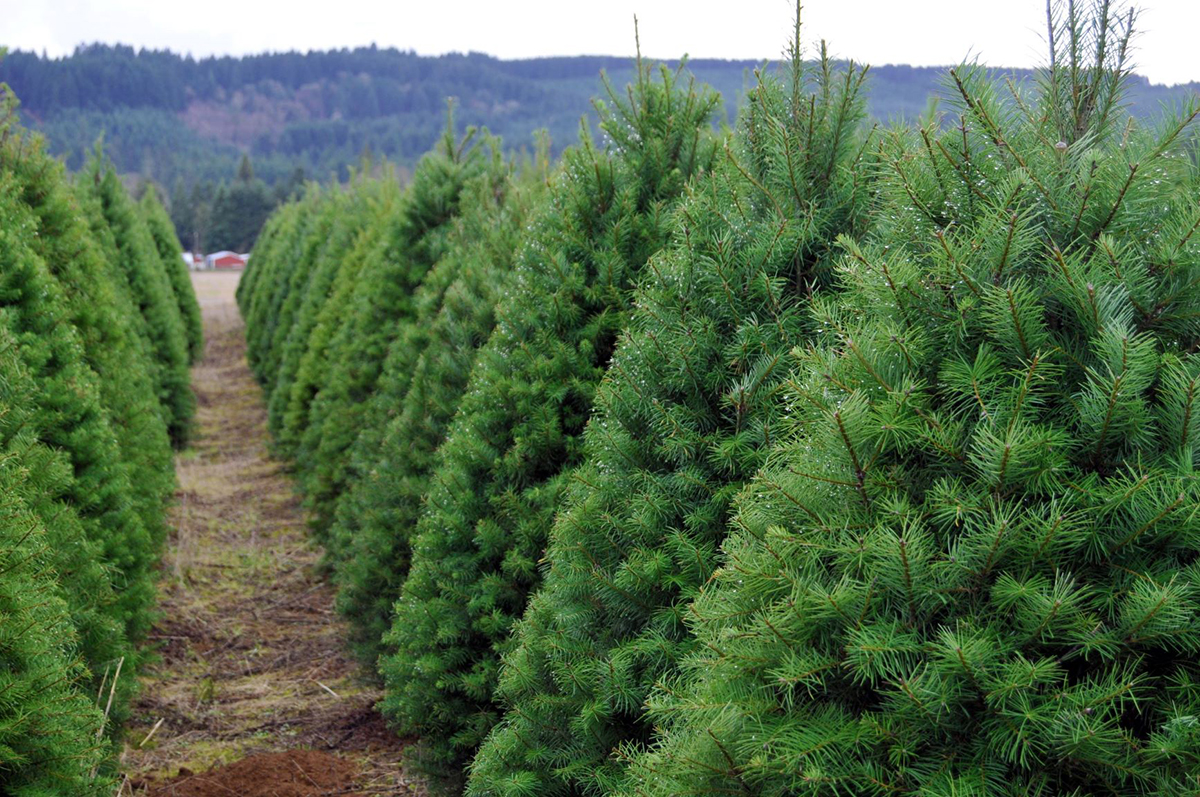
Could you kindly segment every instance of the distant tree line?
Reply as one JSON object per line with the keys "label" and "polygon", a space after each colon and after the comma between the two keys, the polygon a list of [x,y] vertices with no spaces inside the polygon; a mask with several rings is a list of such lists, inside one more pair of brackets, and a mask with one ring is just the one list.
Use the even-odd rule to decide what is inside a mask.
{"label": "distant tree line", "polygon": [[[55,59],[17,49],[0,59],[0,78],[22,99],[25,122],[46,135],[52,153],[64,157],[69,171],[80,171],[99,134],[119,173],[139,175],[172,189],[171,200],[185,199],[186,208],[171,208],[178,235],[188,249],[241,248],[246,238],[235,218],[263,219],[258,210],[268,193],[276,200],[294,194],[300,172],[314,180],[346,182],[365,152],[398,165],[405,174],[442,135],[447,98],[457,98],[456,117],[461,125],[486,127],[509,152],[534,149],[533,131],[546,130],[555,156],[577,139],[581,119],[592,117],[592,97],[600,95],[602,71],[620,86],[634,77],[633,63],[621,56],[578,56],[505,61],[480,53],[427,56],[381,47],[199,58],[120,45],[92,44],[79,46],[72,55]],[[873,68],[867,113],[882,121],[917,118],[930,108],[930,98],[946,94],[943,68],[886,65]],[[693,59],[687,66],[698,82],[712,86],[723,98],[712,124],[731,123],[764,61]],[[1185,96],[1194,86],[1165,88],[1134,77],[1126,93],[1134,116],[1151,116]],[[248,154],[263,185],[234,179]],[[1004,70],[992,74],[1026,83],[1034,74],[1028,70]],[[604,135],[592,120],[592,133]]]}

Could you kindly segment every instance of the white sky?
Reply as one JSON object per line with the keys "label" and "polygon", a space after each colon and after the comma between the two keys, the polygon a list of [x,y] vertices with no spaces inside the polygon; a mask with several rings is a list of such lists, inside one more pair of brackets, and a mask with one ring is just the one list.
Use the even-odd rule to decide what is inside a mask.
{"label": "white sky", "polygon": [[[629,55],[633,50],[632,17],[638,15],[644,54],[654,57],[772,58],[778,56],[789,36],[794,0],[511,0],[139,0],[0,0],[0,45],[62,56],[82,42],[115,42],[200,55],[319,49],[375,43],[429,54],[474,50],[506,58],[584,54]],[[1044,58],[1045,0],[807,0],[804,5],[804,38],[808,52],[820,37],[827,40],[834,55],[877,64],[947,65],[973,55],[992,66],[1037,66]],[[1135,56],[1137,71],[1159,84],[1200,80],[1200,62],[1194,49],[1200,30],[1200,0],[1143,0]]]}

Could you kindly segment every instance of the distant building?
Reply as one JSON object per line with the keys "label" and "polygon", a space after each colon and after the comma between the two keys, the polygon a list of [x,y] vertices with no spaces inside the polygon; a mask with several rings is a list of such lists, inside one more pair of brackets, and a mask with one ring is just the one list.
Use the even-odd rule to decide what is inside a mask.
{"label": "distant building", "polygon": [[193,253],[189,252],[183,252],[182,257],[183,261],[190,271],[201,267],[201,263],[199,263]]}
{"label": "distant building", "polygon": [[204,268],[208,270],[237,270],[244,269],[249,259],[249,254],[240,254],[229,251],[221,251],[207,255],[204,259]]}

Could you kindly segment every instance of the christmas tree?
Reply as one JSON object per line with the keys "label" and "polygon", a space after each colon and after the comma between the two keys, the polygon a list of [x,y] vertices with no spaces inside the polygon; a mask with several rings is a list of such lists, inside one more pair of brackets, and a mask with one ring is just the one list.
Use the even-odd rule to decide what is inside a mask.
{"label": "christmas tree", "polygon": [[[321,213],[329,218],[329,224],[322,238],[311,251],[311,262],[300,264],[309,275],[283,346],[268,403],[268,428],[274,435],[278,451],[287,457],[294,454],[298,438],[305,428],[310,395],[298,391],[293,403],[293,391],[302,356],[309,350],[309,340],[321,309],[327,305],[335,281],[341,273],[348,253],[368,217],[363,208],[367,196],[363,186],[353,184],[346,190],[326,193]],[[300,468],[308,464],[300,462]]]}
{"label": "christmas tree", "polygon": [[188,349],[189,365],[196,362],[203,356],[204,342],[201,315],[187,265],[182,258],[182,248],[170,218],[160,201],[156,185],[146,185],[140,204],[142,217],[153,238],[161,263],[170,283],[184,326]]}
{"label": "christmas tree", "polygon": [[[864,72],[852,66],[836,71],[824,52],[810,77],[799,54],[798,24],[788,71],[781,80],[764,73],[748,96],[737,133],[711,175],[693,184],[677,212],[671,245],[652,259],[635,296],[635,307],[597,396],[586,436],[586,456],[560,506],[545,559],[550,567],[519,628],[500,680],[506,718],[482,747],[472,767],[471,794],[602,794],[616,789],[624,777],[624,756],[652,738],[643,703],[656,681],[671,672],[694,645],[684,621],[685,607],[713,572],[718,545],[726,533],[732,497],[757,470],[784,423],[789,351],[815,331],[806,308],[833,288],[832,265],[836,236],[864,231],[872,208],[870,139],[862,133]],[[397,628],[416,624],[415,610],[444,614],[455,596],[415,567],[397,611]],[[432,648],[410,636],[401,652]],[[415,603],[417,583],[432,597]]]}
{"label": "christmas tree", "polygon": [[[275,270],[265,282],[272,290],[260,316],[247,319],[248,331],[261,336],[261,360],[258,364],[258,375],[264,386],[266,399],[269,406],[277,386],[287,342],[314,273],[316,260],[336,220],[338,188],[322,190],[314,186],[305,200],[293,212],[296,228],[280,238],[281,247],[276,251],[264,252],[264,259],[272,258],[276,261]],[[262,333],[254,332],[255,327],[250,327],[252,320],[262,321]],[[270,427],[277,428],[279,420],[277,415]],[[256,248],[251,258],[256,260],[259,253]]]}
{"label": "christmas tree", "polygon": [[165,538],[164,508],[175,487],[172,452],[152,378],[150,357],[137,328],[142,319],[129,297],[126,283],[115,256],[115,244],[96,204],[83,198],[82,209],[66,182],[63,167],[46,153],[41,139],[17,127],[12,98],[5,99],[0,129],[0,168],[36,221],[37,234],[26,236],[26,244],[43,260],[47,269],[61,287],[67,317],[78,332],[86,362],[99,378],[100,399],[108,414],[120,448],[119,460],[130,484],[138,486],[128,497],[156,546]]}
{"label": "christmas tree", "polygon": [[650,705],[661,739],[638,763],[624,793],[674,795],[730,790],[757,795],[974,795],[1195,794],[1200,706],[1197,482],[1195,473],[1200,281],[1195,176],[1187,128],[1200,109],[1194,102],[1147,130],[1120,113],[1131,22],[1102,3],[1087,17],[1070,4],[1051,9],[1051,60],[1035,91],[1002,90],[970,64],[950,72],[956,115],[917,131],[899,131],[885,148],[887,198],[877,230],[863,242],[846,241],[838,275],[846,291],[815,311],[821,341],[801,354],[787,401],[790,427],[774,446],[765,469],[742,494],[717,574],[687,613],[699,641],[685,668],[663,680]]}
{"label": "christmas tree", "polygon": [[110,230],[115,249],[116,264],[125,276],[130,296],[143,319],[140,328],[152,357],[153,369],[159,400],[172,442],[179,447],[186,443],[195,409],[195,398],[191,391],[186,334],[180,310],[154,241],[136,206],[123,187],[112,165],[98,150],[80,180],[80,186],[98,206],[104,222]]}
{"label": "christmas tree", "polygon": [[633,288],[647,261],[667,240],[673,219],[671,212],[689,179],[711,167],[715,150],[711,127],[717,95],[695,87],[682,71],[656,70],[639,61],[637,77],[626,98],[610,87],[608,103],[597,103],[608,146],[598,150],[584,127],[579,146],[565,153],[546,202],[536,214],[496,311],[496,328],[477,358],[466,390],[428,482],[427,511],[418,521],[412,548],[414,589],[407,590],[385,644],[396,651],[380,663],[389,688],[383,708],[402,731],[420,734],[429,764],[453,772],[479,744],[498,716],[493,697],[500,650],[539,575],[537,564],[569,472],[582,458],[581,438],[594,395],[631,308]]}
{"label": "christmas tree", "polygon": [[475,131],[470,131],[456,141],[451,114],[440,146],[421,160],[404,195],[398,212],[388,219],[377,249],[367,260],[350,301],[346,318],[329,344],[330,372],[313,402],[297,454],[311,524],[318,538],[325,541],[348,477],[347,454],[360,432],[368,427],[364,424],[370,396],[374,393],[391,342],[415,314],[415,292],[432,264],[442,255],[449,225],[457,215],[463,186],[493,161],[485,151],[491,146],[474,147]]}
{"label": "christmas tree", "polygon": [[[17,797],[79,797],[113,793],[110,778],[95,775],[109,751],[96,740],[105,720],[82,686],[88,672],[74,655],[77,645],[71,609],[63,599],[63,587],[55,570],[57,545],[87,544],[70,532],[70,508],[47,497],[62,492],[72,470],[69,461],[37,442],[30,432],[38,424],[27,409],[36,403],[37,387],[19,357],[19,343],[6,326],[7,315],[0,312],[0,573],[0,741],[0,792]],[[7,263],[14,253],[11,206],[4,206],[0,246]],[[0,180],[0,197],[11,188]],[[56,524],[59,534],[47,532],[47,524]]]}
{"label": "christmas tree", "polygon": [[395,213],[401,193],[398,181],[389,176],[381,180],[368,181],[359,189],[362,194],[356,201],[361,205],[358,229],[346,252],[340,256],[340,266],[327,298],[316,311],[315,321],[298,364],[281,430],[281,439],[297,442],[307,427],[312,400],[323,386],[332,367],[328,357],[330,344],[344,320],[360,274],[369,258],[373,256],[386,229],[387,219]]}
{"label": "christmas tree", "polygon": [[283,206],[266,224],[255,246],[246,270],[239,282],[237,297],[246,328],[247,360],[256,377],[268,392],[273,388],[275,372],[272,346],[281,323],[282,309],[292,286],[292,280],[299,267],[307,238],[308,225],[321,218],[322,189],[315,184],[309,184],[302,197]]}
{"label": "christmas tree", "polygon": [[520,179],[498,162],[464,186],[458,218],[454,222],[442,257],[431,267],[418,290],[414,321],[404,325],[391,345],[374,395],[370,399],[363,431],[346,456],[350,457],[348,487],[338,505],[328,547],[339,554],[335,574],[339,589],[338,607],[350,622],[352,646],[363,660],[373,666],[380,651],[381,637],[390,625],[392,604],[399,593],[398,581],[407,571],[407,536],[418,516],[436,451],[463,393],[475,355],[494,327],[494,307],[505,287],[531,205],[541,195],[544,182],[535,171]]}

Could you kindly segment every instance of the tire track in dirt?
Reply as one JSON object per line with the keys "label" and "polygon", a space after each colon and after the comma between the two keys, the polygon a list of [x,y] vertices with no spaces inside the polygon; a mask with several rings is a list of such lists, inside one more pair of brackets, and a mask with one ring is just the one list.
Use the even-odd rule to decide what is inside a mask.
{"label": "tire track in dirt", "polygon": [[307,537],[302,510],[283,465],[269,456],[263,396],[246,363],[243,327],[233,296],[238,274],[193,273],[206,333],[206,356],[192,371],[199,406],[193,448],[176,456],[179,490],[160,586],[160,617],[150,641],[161,659],[145,671],[121,762],[127,775],[122,794],[200,796],[233,794],[314,797],[318,795],[423,794],[423,790],[401,764],[405,744],[390,732],[372,706],[380,696],[344,650],[342,626],[333,609],[333,592],[316,571],[320,554]]}

